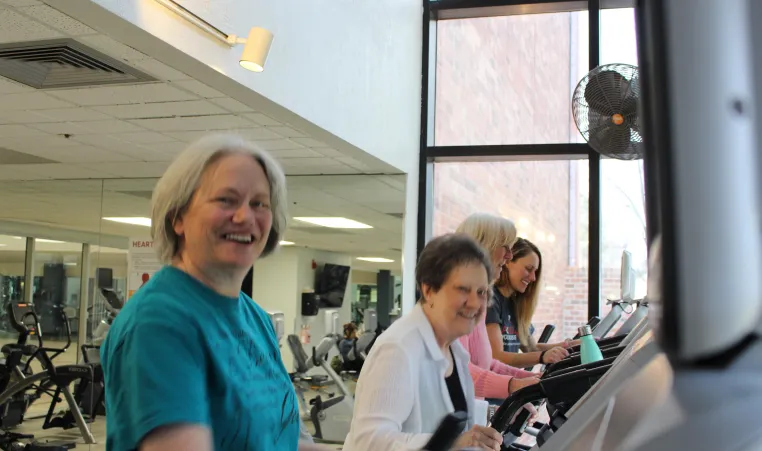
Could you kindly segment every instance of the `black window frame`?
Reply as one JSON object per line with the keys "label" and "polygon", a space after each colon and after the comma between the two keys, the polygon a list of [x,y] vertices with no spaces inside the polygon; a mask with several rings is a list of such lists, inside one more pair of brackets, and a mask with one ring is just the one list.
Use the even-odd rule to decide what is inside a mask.
{"label": "black window frame", "polygon": [[589,169],[588,317],[600,316],[601,276],[601,156],[586,143],[450,146],[434,146],[434,129],[436,57],[436,30],[438,21],[449,19],[587,10],[589,15],[589,70],[595,69],[600,63],[600,13],[602,9],[635,7],[635,0],[587,0],[579,1],[531,0],[423,0],[422,29],[423,33],[422,60],[421,122],[419,166],[417,233],[417,254],[419,255],[426,243],[426,238],[431,235],[431,220],[432,206],[428,204],[433,198],[433,163],[444,161],[486,161],[528,159],[561,159],[588,158]]}

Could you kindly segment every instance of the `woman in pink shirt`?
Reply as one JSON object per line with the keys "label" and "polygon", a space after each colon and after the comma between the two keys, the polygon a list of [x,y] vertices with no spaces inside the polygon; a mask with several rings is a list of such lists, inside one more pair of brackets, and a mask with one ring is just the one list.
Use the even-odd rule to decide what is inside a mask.
{"label": "woman in pink shirt", "polygon": [[[470,355],[469,371],[474,381],[476,397],[494,399],[505,399],[513,392],[521,388],[538,383],[539,379],[537,374],[507,365],[493,358],[484,317],[482,317],[470,334],[459,339]],[[495,267],[495,279],[499,276],[503,266],[511,257],[511,248],[516,240],[516,228],[512,221],[505,218],[489,214],[477,213],[469,216],[459,225],[456,231],[470,236],[479,242],[483,248],[487,250]]]}

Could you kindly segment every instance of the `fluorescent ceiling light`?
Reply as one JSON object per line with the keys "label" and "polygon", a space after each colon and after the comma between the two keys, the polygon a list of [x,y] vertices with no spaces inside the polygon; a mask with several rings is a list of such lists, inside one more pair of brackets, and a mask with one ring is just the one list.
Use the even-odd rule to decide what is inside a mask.
{"label": "fluorescent ceiling light", "polygon": [[364,229],[373,228],[372,226],[349,219],[341,217],[294,217],[295,220],[325,227],[333,228],[352,229]]}
{"label": "fluorescent ceiling light", "polygon": [[389,263],[394,262],[394,260],[385,258],[375,257],[358,257],[357,260],[359,260],[377,263]]}
{"label": "fluorescent ceiling light", "polygon": [[48,243],[56,243],[61,244],[59,243],[64,243],[64,241],[62,241],[46,239],[35,238],[36,243],[37,242]]}
{"label": "fluorescent ceiling light", "polygon": [[281,241],[278,243],[282,246],[286,246],[293,245],[296,243],[289,241]]}
{"label": "fluorescent ceiling light", "polygon": [[150,227],[151,225],[151,219],[144,217],[104,217],[103,219],[110,221],[128,224],[135,225]]}

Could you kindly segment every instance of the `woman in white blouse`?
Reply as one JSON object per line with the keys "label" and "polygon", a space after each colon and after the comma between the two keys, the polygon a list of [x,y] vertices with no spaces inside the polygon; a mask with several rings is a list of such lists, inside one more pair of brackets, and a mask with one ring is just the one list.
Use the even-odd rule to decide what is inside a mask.
{"label": "woman in white blouse", "polygon": [[343,450],[349,451],[421,450],[443,418],[452,411],[466,411],[469,418],[468,425],[456,443],[455,449],[473,446],[483,449],[499,451],[502,437],[496,430],[474,424],[474,385],[468,370],[469,356],[457,339],[469,333],[483,314],[488,302],[493,269],[490,259],[474,240],[462,234],[450,234],[436,238],[429,242],[420,255],[416,268],[416,281],[421,297],[413,310],[395,322],[379,337],[366,360],[357,385],[351,427]]}

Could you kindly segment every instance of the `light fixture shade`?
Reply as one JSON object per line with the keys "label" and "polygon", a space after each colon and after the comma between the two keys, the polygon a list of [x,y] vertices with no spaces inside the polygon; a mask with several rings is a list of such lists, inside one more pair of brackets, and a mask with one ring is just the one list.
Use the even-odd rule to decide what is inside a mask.
{"label": "light fixture shade", "polygon": [[248,70],[255,72],[262,72],[266,62],[273,39],[273,34],[264,28],[254,27],[249,32],[245,46],[239,62],[241,66]]}

